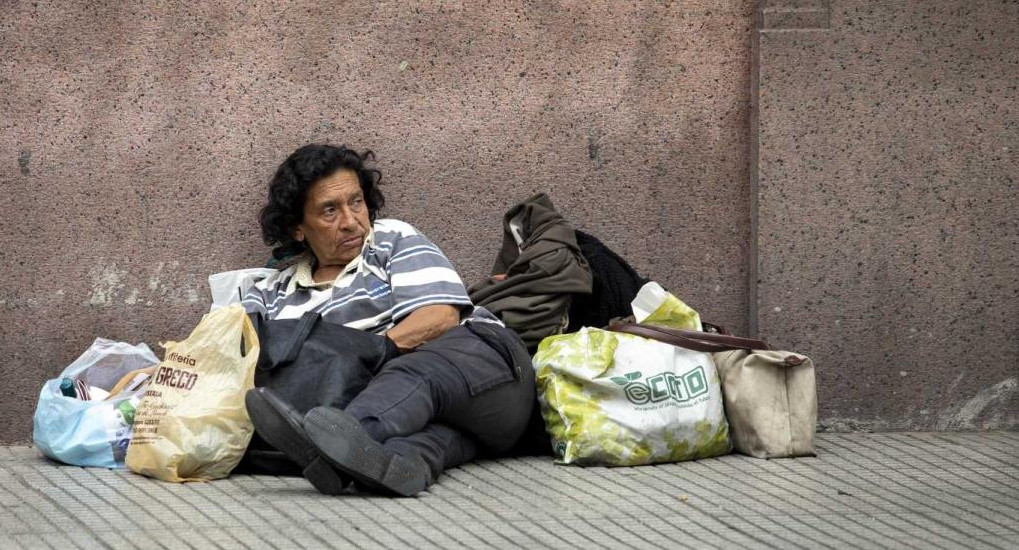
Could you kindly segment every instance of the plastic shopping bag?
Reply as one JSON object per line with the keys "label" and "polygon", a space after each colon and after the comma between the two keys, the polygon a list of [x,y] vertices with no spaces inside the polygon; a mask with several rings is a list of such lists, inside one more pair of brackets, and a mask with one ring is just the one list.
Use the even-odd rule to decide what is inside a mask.
{"label": "plastic shopping bag", "polygon": [[211,310],[240,303],[251,286],[257,282],[276,273],[277,270],[269,268],[250,268],[218,273],[209,276],[208,281],[212,298]]}
{"label": "plastic shopping bag", "polygon": [[638,323],[661,325],[690,330],[702,330],[702,326],[698,312],[664,289],[657,283],[652,281],[645,284],[631,303],[631,307],[635,318]]}
{"label": "plastic shopping bag", "polygon": [[201,481],[226,477],[240,460],[252,436],[253,428],[244,403],[245,392],[253,387],[254,370],[259,351],[258,339],[251,322],[240,305],[232,305],[208,313],[185,341],[164,343],[165,357],[156,370],[149,388],[137,409],[134,438],[127,451],[126,464],[131,471],[167,481]]}
{"label": "plastic shopping bag", "polygon": [[[145,390],[144,376],[130,377],[122,383],[117,383],[129,374],[141,371],[158,363],[158,359],[145,344],[132,345],[97,337],[89,349],[68,366],[57,378],[48,381],[42,388],[33,420],[33,440],[35,445],[45,456],[71,465],[113,468],[123,467],[126,453],[131,438],[136,406]],[[90,389],[93,401],[63,395],[60,387],[63,380],[75,381],[80,389]],[[118,391],[137,379],[137,386]],[[103,398],[104,393],[110,393],[109,398]]]}
{"label": "plastic shopping bag", "polygon": [[731,448],[728,425],[724,413],[719,378],[710,354],[693,351],[636,336],[584,327],[576,333],[549,337],[543,340],[534,358],[541,411],[551,437],[557,460],[563,463],[617,466],[671,462],[716,456],[730,452]]}
{"label": "plastic shopping bag", "polygon": [[[731,451],[730,434],[724,411],[719,378],[711,355],[632,335],[584,327],[576,333],[548,337],[542,341],[533,360],[541,410],[558,462],[588,465],[636,465],[687,460],[721,455]],[[696,330],[702,328],[697,312],[652,281],[642,288],[633,304],[634,314],[638,320]]]}

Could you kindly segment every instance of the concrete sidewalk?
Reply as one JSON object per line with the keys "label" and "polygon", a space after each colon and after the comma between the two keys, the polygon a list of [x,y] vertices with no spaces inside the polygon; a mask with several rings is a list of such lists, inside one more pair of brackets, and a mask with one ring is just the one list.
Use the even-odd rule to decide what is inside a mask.
{"label": "concrete sidewalk", "polygon": [[1019,548],[1019,432],[971,433],[819,434],[817,458],[764,461],[734,455],[694,462],[649,467],[613,469],[554,466],[550,459],[528,458],[481,462],[452,470],[424,494],[412,499],[359,496],[321,497],[301,478],[238,476],[209,483],[169,484],[122,472],[56,465],[28,447],[0,447],[0,548],[454,548],[569,548],[792,547]]}

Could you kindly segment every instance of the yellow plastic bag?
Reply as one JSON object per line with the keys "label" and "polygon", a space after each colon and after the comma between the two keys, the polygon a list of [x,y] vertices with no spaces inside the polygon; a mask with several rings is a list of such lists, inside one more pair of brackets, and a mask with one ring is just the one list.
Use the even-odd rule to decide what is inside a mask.
{"label": "yellow plastic bag", "polygon": [[252,436],[253,428],[244,403],[245,392],[253,386],[254,371],[259,352],[258,338],[250,320],[239,304],[215,310],[206,315],[185,341],[163,343],[165,358],[157,367],[149,388],[136,409],[134,435],[126,456],[126,466],[133,472],[171,482],[202,481],[226,477],[241,459]]}
{"label": "yellow plastic bag", "polygon": [[647,324],[660,325],[689,330],[702,330],[702,326],[698,312],[664,289],[657,283],[652,281],[642,287],[632,303],[633,312],[637,322]]}
{"label": "yellow plastic bag", "polygon": [[534,358],[539,404],[558,462],[585,465],[628,466],[699,459],[727,453],[731,450],[728,424],[724,415],[720,381],[710,354],[688,350],[641,337],[586,327],[575,333],[547,337],[542,341]]}
{"label": "yellow plastic bag", "polygon": [[[539,403],[558,463],[587,465],[628,466],[690,460],[726,454],[731,450],[729,427],[724,413],[720,381],[711,355],[632,335],[585,327],[575,333],[546,337],[541,343],[533,359]],[[644,286],[633,303],[634,315],[643,322],[700,330],[699,313],[653,282]]]}

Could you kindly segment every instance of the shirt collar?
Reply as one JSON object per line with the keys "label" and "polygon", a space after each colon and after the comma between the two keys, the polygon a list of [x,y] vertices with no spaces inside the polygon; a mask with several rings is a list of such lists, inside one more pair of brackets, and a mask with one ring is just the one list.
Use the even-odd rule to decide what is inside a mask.
{"label": "shirt collar", "polygon": [[335,280],[319,282],[315,282],[313,275],[314,271],[315,256],[308,250],[295,266],[295,271],[287,287],[286,296],[299,289],[310,289],[321,290],[335,286],[345,275],[364,272],[367,266],[365,260],[366,252],[375,248],[375,230],[371,228],[359,254],[345,266]]}

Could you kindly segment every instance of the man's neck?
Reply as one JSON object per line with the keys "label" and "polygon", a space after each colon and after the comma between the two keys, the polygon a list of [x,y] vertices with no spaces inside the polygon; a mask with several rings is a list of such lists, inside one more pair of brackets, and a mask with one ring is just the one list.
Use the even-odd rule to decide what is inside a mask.
{"label": "man's neck", "polygon": [[330,265],[332,266],[319,266],[314,269],[313,274],[313,279],[315,283],[323,283],[335,281],[344,268],[341,266]]}

